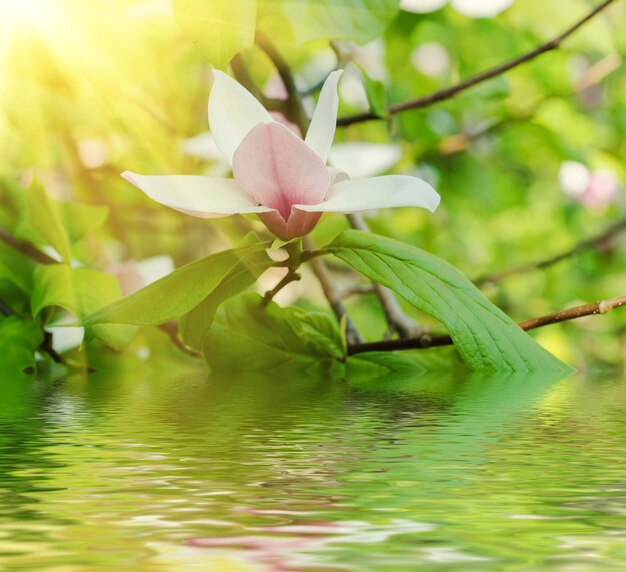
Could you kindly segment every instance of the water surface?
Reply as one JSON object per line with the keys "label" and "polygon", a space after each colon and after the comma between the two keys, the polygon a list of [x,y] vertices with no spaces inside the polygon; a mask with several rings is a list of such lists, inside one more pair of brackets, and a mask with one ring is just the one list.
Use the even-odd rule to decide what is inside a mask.
{"label": "water surface", "polygon": [[626,569],[626,380],[617,377],[578,375],[566,379],[465,377],[440,375],[393,377],[346,382],[247,376],[206,377],[197,372],[181,373],[135,368],[130,371],[105,372],[54,382],[0,381],[0,570],[132,570],[136,571],[211,570],[403,571],[408,570],[542,570],[585,571]]}

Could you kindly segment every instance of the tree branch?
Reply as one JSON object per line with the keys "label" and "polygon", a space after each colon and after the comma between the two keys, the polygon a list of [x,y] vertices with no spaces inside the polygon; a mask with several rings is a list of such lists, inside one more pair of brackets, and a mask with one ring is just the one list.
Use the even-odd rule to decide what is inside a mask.
{"label": "tree branch", "polygon": [[[626,305],[626,296],[574,307],[558,312],[530,319],[520,323],[519,326],[526,331],[549,325],[593,315],[605,314],[615,309]],[[453,339],[448,334],[433,335],[425,334],[418,337],[396,340],[388,340],[377,342],[354,344],[348,346],[348,355],[377,351],[388,351],[418,349],[426,349],[434,347],[453,345]]]}
{"label": "tree branch", "polygon": [[626,218],[619,221],[609,228],[603,233],[595,237],[584,240],[579,243],[569,250],[546,259],[514,267],[497,273],[481,276],[473,281],[478,286],[483,286],[487,284],[497,284],[512,276],[547,268],[569,258],[577,255],[585,251],[599,249],[607,246],[613,242],[619,235],[626,232]]}
{"label": "tree branch", "polygon": [[[615,1],[616,0],[606,0],[593,9],[582,18],[563,32],[551,40],[526,53],[466,79],[455,85],[437,91],[422,97],[391,105],[387,110],[387,115],[394,115],[406,111],[424,108],[439,102],[453,98],[460,93],[488,80],[503,74],[512,69],[536,58],[545,53],[558,49],[564,40],[565,40]],[[370,111],[338,119],[337,125],[345,127],[357,123],[373,120],[385,119]]]}
{"label": "tree branch", "polygon": [[274,65],[283,83],[288,95],[286,103],[286,114],[287,118],[296,124],[300,130],[303,137],[306,133],[309,122],[307,115],[302,103],[302,99],[296,84],[294,76],[288,63],[278,51],[269,39],[260,32],[257,31],[255,38],[256,43],[267,55]]}
{"label": "tree branch", "polygon": [[275,111],[285,113],[287,101],[267,97],[255,84],[246,66],[243,58],[241,54],[237,54],[231,62],[231,68],[238,82],[254,95],[254,97],[262,103],[264,107],[270,111]]}
{"label": "tree branch", "polygon": [[4,242],[27,257],[41,264],[56,264],[58,261],[42,252],[29,243],[18,239],[4,229],[0,229],[0,241]]}
{"label": "tree branch", "polygon": [[[349,344],[359,344],[363,342],[363,338],[353,322],[348,315],[340,294],[334,287],[325,264],[318,256],[313,256],[306,259],[310,264],[312,270],[319,282],[323,292],[336,317],[339,321],[346,320],[346,338]],[[304,237],[303,242],[306,248],[311,251],[316,252],[312,247],[312,240],[308,237]]]}

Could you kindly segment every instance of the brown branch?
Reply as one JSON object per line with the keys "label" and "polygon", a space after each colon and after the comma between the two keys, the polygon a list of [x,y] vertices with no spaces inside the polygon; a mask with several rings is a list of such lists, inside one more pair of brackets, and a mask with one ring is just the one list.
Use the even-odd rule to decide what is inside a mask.
{"label": "brown branch", "polygon": [[[558,312],[527,320],[518,324],[525,331],[549,325],[593,315],[605,314],[615,309],[626,305],[626,296],[574,307]],[[349,345],[347,352],[349,356],[361,353],[379,351],[390,351],[416,349],[426,349],[434,347],[453,345],[453,339],[446,334],[433,335],[425,334],[418,337],[396,340],[388,340],[376,342],[355,344]]]}
{"label": "brown branch", "polygon": [[609,245],[620,235],[626,232],[626,218],[619,221],[610,227],[603,233],[595,237],[582,241],[570,249],[564,252],[543,260],[518,266],[496,273],[478,277],[474,282],[478,286],[483,286],[487,284],[497,284],[512,276],[547,268],[569,258],[589,250],[595,250],[600,249]]}
{"label": "brown branch", "polygon": [[15,250],[19,251],[27,257],[41,264],[56,264],[58,261],[42,252],[29,243],[18,239],[4,229],[0,229],[0,241],[3,241]]}
{"label": "brown branch", "polygon": [[[447,100],[483,82],[503,74],[510,70],[534,59],[545,53],[558,49],[564,41],[616,0],[605,0],[558,36],[528,52],[468,78],[455,85],[439,90],[425,96],[392,105],[387,110],[387,115],[394,115],[406,111],[424,108],[439,102]],[[385,119],[370,111],[349,116],[338,119],[337,125],[345,127],[357,123],[373,120]]]}
{"label": "brown branch", "polygon": [[[316,277],[329,304],[338,321],[346,320],[346,338],[349,344],[359,344],[363,342],[363,338],[353,322],[348,315],[339,293],[334,287],[325,264],[318,256],[312,256],[307,258],[313,272]],[[313,247],[312,240],[308,237],[304,237],[303,242],[306,248],[311,251],[316,252]]]}
{"label": "brown branch", "polygon": [[231,68],[238,82],[246,88],[256,99],[260,101],[265,108],[270,111],[275,111],[285,113],[286,111],[287,102],[283,100],[268,97],[257,87],[252,78],[241,54],[237,54],[231,62]]}
{"label": "brown branch", "polygon": [[53,346],[53,336],[51,332],[45,331],[44,334],[44,339],[39,349],[44,352],[47,353],[54,362],[61,365],[66,365],[66,359],[56,351]]}
{"label": "brown branch", "polygon": [[307,130],[309,122],[307,115],[302,103],[302,99],[297,87],[294,76],[289,65],[270,40],[266,36],[258,31],[255,37],[256,43],[266,54],[272,62],[281,78],[288,95],[286,102],[286,117],[297,125],[304,137]]}

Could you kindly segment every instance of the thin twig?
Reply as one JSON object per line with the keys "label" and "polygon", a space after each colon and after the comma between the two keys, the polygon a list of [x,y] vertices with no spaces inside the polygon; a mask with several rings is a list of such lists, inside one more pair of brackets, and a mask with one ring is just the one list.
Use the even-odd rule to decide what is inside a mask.
{"label": "thin twig", "polygon": [[[530,319],[520,323],[519,326],[526,331],[544,326],[577,319],[586,316],[605,314],[615,309],[626,305],[626,295],[615,298],[574,307],[558,312]],[[447,334],[433,335],[425,334],[418,337],[395,340],[388,340],[376,342],[356,344],[349,345],[347,351],[348,355],[377,351],[390,351],[416,349],[426,349],[436,347],[452,345],[454,340]]]}
{"label": "thin twig", "polygon": [[341,294],[341,299],[345,300],[354,296],[365,295],[374,293],[374,289],[373,284],[364,284],[356,285],[352,287],[347,289]]}
{"label": "thin twig", "polygon": [[523,330],[530,330],[548,325],[576,319],[581,317],[601,314],[605,314],[615,309],[626,305],[626,295],[620,297],[574,307],[555,313],[527,320],[519,324]]}
{"label": "thin twig", "polygon": [[497,284],[512,276],[547,268],[569,258],[586,251],[600,249],[608,246],[620,235],[626,232],[626,218],[614,224],[603,233],[595,237],[581,241],[571,249],[546,259],[518,266],[496,273],[478,277],[474,282],[478,286],[483,286],[487,284]]}
{"label": "thin twig", "polygon": [[286,117],[298,126],[303,136],[306,132],[309,122],[307,115],[302,103],[302,99],[297,87],[294,76],[288,63],[287,62],[269,39],[258,31],[255,38],[256,43],[267,55],[274,65],[283,83],[288,95],[286,102]]}
{"label": "thin twig", "polygon": [[0,229],[0,241],[4,242],[13,248],[36,262],[43,264],[56,264],[58,261],[42,252],[31,244],[15,237],[7,231],[3,229]]}
{"label": "thin twig", "polygon": [[[558,49],[564,40],[574,33],[616,0],[606,0],[593,9],[582,18],[563,32],[551,40],[526,53],[466,79],[455,85],[434,92],[425,96],[392,105],[387,110],[387,115],[394,115],[406,111],[424,108],[439,102],[450,99],[462,92],[488,80],[503,74],[514,68],[532,60],[545,53]],[[357,123],[385,118],[373,112],[369,111],[338,119],[337,125],[345,127]]]}
{"label": "thin twig", "polygon": [[166,334],[175,347],[185,354],[195,358],[201,357],[201,353],[189,347],[181,341],[178,335],[178,329],[177,324],[173,322],[168,323],[159,325],[158,328]]}
{"label": "thin twig", "polygon": [[267,306],[282,289],[292,282],[300,280],[301,276],[293,269],[289,269],[287,273],[274,288],[265,293],[263,300],[263,305]]}
{"label": "thin twig", "polygon": [[66,359],[56,351],[53,346],[53,333],[46,331],[44,333],[44,339],[39,349],[44,352],[47,353],[54,362],[61,365],[66,365]]}
{"label": "thin twig", "polygon": [[[346,338],[349,344],[358,344],[363,342],[364,340],[356,326],[348,315],[340,295],[333,285],[329,274],[325,264],[319,257],[312,257],[308,259],[312,270],[320,284],[323,292],[336,317],[339,321],[346,320]],[[311,238],[306,237],[302,240],[306,248],[313,251]]]}
{"label": "thin twig", "polygon": [[237,54],[231,62],[231,68],[238,82],[244,86],[258,100],[262,103],[264,107],[270,111],[279,111],[285,114],[287,101],[268,97],[257,87],[252,78],[241,54]]}

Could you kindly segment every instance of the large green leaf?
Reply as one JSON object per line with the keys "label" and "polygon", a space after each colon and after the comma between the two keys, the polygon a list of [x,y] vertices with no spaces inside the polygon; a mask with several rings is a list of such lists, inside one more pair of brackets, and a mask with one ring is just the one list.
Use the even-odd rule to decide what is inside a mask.
{"label": "large green leaf", "polygon": [[203,54],[212,65],[222,69],[226,69],[234,55],[253,44],[257,11],[257,0],[174,0],[173,5],[177,21],[183,30],[199,47]]}
{"label": "large green leaf", "polygon": [[340,333],[334,321],[326,314],[304,311],[297,308],[282,308],[273,302],[264,307],[261,297],[255,293],[228,300],[218,314],[212,327],[205,338],[204,351],[207,362],[213,370],[242,371],[288,371],[294,374],[303,369],[313,369],[322,374],[342,372],[345,353]]}
{"label": "large green leaf", "polygon": [[[121,294],[119,283],[114,276],[95,270],[83,268],[73,268],[64,264],[38,266],[35,270],[33,292],[31,300],[31,310],[34,317],[38,316],[46,307],[60,307],[74,314],[80,318],[84,318],[106,304],[120,298]],[[114,325],[90,325],[86,329],[86,338],[97,338],[114,349],[120,349],[129,343],[134,333],[134,328],[126,326]]]}
{"label": "large green leaf", "polygon": [[102,323],[116,323],[155,326],[180,318],[197,306],[220,285],[227,275],[238,265],[248,266],[248,259],[267,249],[270,243],[260,243],[221,252],[190,263],[150,285],[99,310],[85,319],[83,323],[87,325]]}
{"label": "large green leaf", "polygon": [[309,41],[323,38],[351,40],[363,43],[378,37],[397,13],[399,8],[399,0],[259,0],[259,28],[274,41],[287,41],[299,44]]}
{"label": "large green leaf", "polygon": [[353,230],[344,232],[336,239],[326,249],[367,277],[392,289],[414,306],[441,321],[448,329],[462,357],[473,369],[487,371],[512,371],[517,372],[568,368],[564,364],[541,347],[513,321],[485,298],[483,294],[465,277],[456,269],[446,262],[415,247],[388,238]]}
{"label": "large green leaf", "polygon": [[25,192],[22,217],[17,226],[15,232],[18,237],[39,245],[49,245],[57,251],[64,261],[70,262],[72,257],[68,236],[63,226],[59,203],[49,198],[43,186],[39,181],[35,180]]}
{"label": "large green leaf", "polygon": [[250,256],[245,260],[236,265],[222,281],[198,306],[182,317],[179,323],[179,332],[184,343],[190,347],[200,350],[204,339],[212,324],[216,311],[225,300],[242,292],[255,283],[260,276],[264,272],[272,265],[273,261],[264,250]]}
{"label": "large green leaf", "polygon": [[36,364],[35,355],[36,351],[43,341],[43,334],[40,328],[36,324],[31,321],[25,321],[15,316],[0,319],[0,348],[2,348],[2,358],[0,361],[0,372],[21,372],[27,369],[34,370]]}

